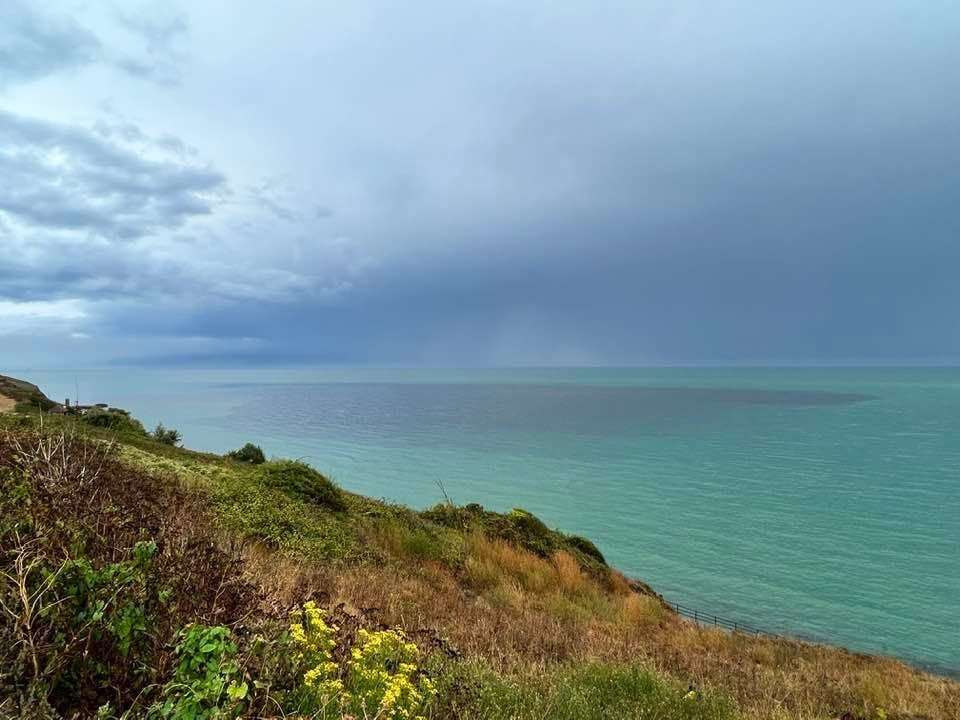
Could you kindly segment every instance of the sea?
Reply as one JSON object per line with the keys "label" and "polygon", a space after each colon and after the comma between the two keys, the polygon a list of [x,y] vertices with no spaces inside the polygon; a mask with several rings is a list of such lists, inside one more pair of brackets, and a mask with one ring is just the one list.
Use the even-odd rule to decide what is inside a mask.
{"label": "sea", "polygon": [[932,670],[954,675],[960,671],[960,368],[580,368],[436,369],[298,367],[290,369],[111,369],[13,372],[40,385],[53,398],[108,403],[129,409],[150,428],[160,421],[181,431],[188,447],[221,453],[252,440],[270,456],[302,458],[350,490],[424,509],[448,497],[457,503],[478,502],[491,509],[527,508],[553,527],[593,539],[611,564],[651,584],[670,601],[769,631],[898,657]]}

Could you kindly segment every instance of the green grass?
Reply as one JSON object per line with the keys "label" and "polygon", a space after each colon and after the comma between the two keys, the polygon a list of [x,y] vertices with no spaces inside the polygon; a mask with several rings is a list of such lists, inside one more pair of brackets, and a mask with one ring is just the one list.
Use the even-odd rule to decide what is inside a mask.
{"label": "green grass", "polygon": [[342,511],[346,509],[341,490],[332,481],[302,461],[278,460],[264,464],[260,470],[260,476],[264,484],[291,497],[312,505],[322,506],[333,511]]}
{"label": "green grass", "polygon": [[441,678],[439,689],[440,702],[436,708],[434,717],[455,717],[468,720],[632,720],[640,718],[654,720],[733,720],[739,717],[733,705],[722,696],[697,692],[689,694],[687,688],[673,684],[638,666],[627,666],[598,663],[557,668],[533,677],[512,677],[500,675],[475,663],[460,663],[449,668]]}

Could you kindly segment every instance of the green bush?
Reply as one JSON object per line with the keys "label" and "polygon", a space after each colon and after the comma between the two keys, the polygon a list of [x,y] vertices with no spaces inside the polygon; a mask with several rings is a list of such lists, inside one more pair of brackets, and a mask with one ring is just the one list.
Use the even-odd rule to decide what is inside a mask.
{"label": "green bush", "polygon": [[346,509],[341,490],[331,481],[305,463],[298,461],[283,460],[266,463],[262,466],[262,479],[265,485],[281,491],[291,497],[336,511],[342,511]]}
{"label": "green bush", "polygon": [[178,430],[171,428],[166,428],[163,423],[159,423],[153,433],[153,438],[159,442],[166,445],[175,446],[179,445],[182,439],[182,435]]}
{"label": "green bush", "polygon": [[592,558],[602,564],[606,565],[606,561],[604,556],[594,543],[588,539],[581,536],[574,535],[570,535],[565,538],[567,545]]}
{"label": "green bush", "polygon": [[112,430],[118,432],[146,435],[146,431],[140,422],[126,413],[96,408],[88,411],[80,417],[83,423],[92,427]]}
{"label": "green bush", "polygon": [[231,451],[226,455],[230,458],[239,462],[248,463],[254,465],[263,464],[266,460],[263,450],[258,446],[248,442],[242,447],[236,450]]}
{"label": "green bush", "polygon": [[548,557],[558,549],[558,534],[553,532],[538,518],[528,511],[519,508],[515,508],[507,514],[507,518],[515,532],[515,541],[532,552],[543,557]]}

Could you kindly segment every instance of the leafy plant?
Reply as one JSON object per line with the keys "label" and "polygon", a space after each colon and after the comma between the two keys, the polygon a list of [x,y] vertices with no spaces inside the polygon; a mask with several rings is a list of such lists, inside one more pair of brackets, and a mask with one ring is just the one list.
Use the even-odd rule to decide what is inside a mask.
{"label": "leafy plant", "polygon": [[101,640],[105,634],[112,638],[121,657],[130,656],[131,648],[147,630],[147,582],[149,569],[157,548],[154,542],[139,542],[134,546],[131,559],[106,565],[96,570],[86,558],[67,561],[59,571],[58,585],[72,613],[71,626],[95,640]]}
{"label": "leafy plant", "polygon": [[177,663],[173,677],[162,689],[161,699],[150,708],[148,715],[154,718],[169,718],[175,720],[199,720],[240,717],[249,691],[236,658],[238,649],[231,638],[230,630],[225,627],[193,624],[181,631],[176,649]]}

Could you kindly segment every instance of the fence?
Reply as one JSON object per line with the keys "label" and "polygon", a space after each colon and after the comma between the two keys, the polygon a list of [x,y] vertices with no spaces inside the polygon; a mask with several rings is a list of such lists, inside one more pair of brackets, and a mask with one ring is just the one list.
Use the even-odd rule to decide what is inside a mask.
{"label": "fence", "polygon": [[667,605],[675,610],[679,615],[691,619],[699,625],[710,625],[732,631],[756,635],[780,636],[779,634],[761,629],[750,625],[711,613],[706,613],[698,609],[678,603],[667,601]]}

